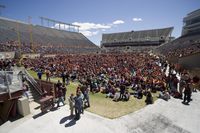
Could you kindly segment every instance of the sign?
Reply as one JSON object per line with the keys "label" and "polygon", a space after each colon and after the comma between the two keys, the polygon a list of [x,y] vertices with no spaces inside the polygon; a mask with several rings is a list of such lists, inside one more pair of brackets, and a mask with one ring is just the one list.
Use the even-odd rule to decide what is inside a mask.
{"label": "sign", "polygon": [[0,59],[13,59],[15,56],[15,52],[0,52]]}
{"label": "sign", "polygon": [[22,58],[31,58],[32,59],[40,57],[40,54],[24,54],[23,53]]}

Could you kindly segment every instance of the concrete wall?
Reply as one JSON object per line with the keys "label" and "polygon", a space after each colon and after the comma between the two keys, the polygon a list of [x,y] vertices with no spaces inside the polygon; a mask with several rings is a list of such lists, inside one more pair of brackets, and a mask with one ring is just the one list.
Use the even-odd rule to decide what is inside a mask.
{"label": "concrete wall", "polygon": [[25,97],[23,97],[19,99],[17,104],[18,108],[19,115],[20,113],[22,116],[26,116],[26,115],[30,114],[30,108],[28,99]]}
{"label": "concrete wall", "polygon": [[15,56],[15,52],[0,52],[0,59],[13,59]]}

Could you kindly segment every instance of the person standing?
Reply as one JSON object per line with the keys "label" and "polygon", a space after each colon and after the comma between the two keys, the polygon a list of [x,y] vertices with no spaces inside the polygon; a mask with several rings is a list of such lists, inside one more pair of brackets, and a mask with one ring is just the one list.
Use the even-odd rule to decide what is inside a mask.
{"label": "person standing", "polygon": [[64,84],[65,84],[66,78],[66,74],[64,70],[61,74],[62,82]]}
{"label": "person standing", "polygon": [[66,88],[64,82],[61,87],[63,94],[63,96],[64,102],[66,98],[65,99],[67,90]]}
{"label": "person standing", "polygon": [[83,103],[81,95],[81,91],[78,91],[75,98],[74,97],[75,101],[75,119],[78,120],[80,119],[80,114],[82,109],[82,105]]}
{"label": "person standing", "polygon": [[72,93],[68,99],[69,103],[70,111],[70,115],[73,116],[74,114],[74,106],[75,102],[74,98],[74,94]]}
{"label": "person standing", "polygon": [[56,82],[56,87],[59,88],[61,88],[62,84],[59,79],[57,83]]}
{"label": "person standing", "polygon": [[83,94],[84,95],[83,102],[84,100],[87,105],[87,107],[90,107],[89,94],[89,87],[88,89],[86,85],[86,89],[85,87]]}
{"label": "person standing", "polygon": [[[184,94],[184,98],[183,103],[188,104],[189,104],[189,103],[191,99],[191,94],[192,92],[190,86],[190,81],[188,81],[185,87]],[[187,102],[186,103],[186,101],[187,101]]]}
{"label": "person standing", "polygon": [[29,100],[28,89],[28,83],[27,85],[26,81],[23,80],[22,83],[22,88],[24,92],[24,94]]}
{"label": "person standing", "polygon": [[38,70],[37,75],[39,80],[40,79],[41,81],[42,77],[42,73],[43,74],[41,70]]}
{"label": "person standing", "polygon": [[50,70],[46,69],[45,74],[46,72],[46,81],[49,81],[50,83],[50,77],[51,73]]}
{"label": "person standing", "polygon": [[65,105],[63,97],[64,93],[63,92],[62,85],[58,79],[58,82],[56,86],[57,86],[56,90],[57,88],[57,99],[58,97],[57,103],[57,107],[59,107],[59,103],[62,102],[63,104],[64,105]]}

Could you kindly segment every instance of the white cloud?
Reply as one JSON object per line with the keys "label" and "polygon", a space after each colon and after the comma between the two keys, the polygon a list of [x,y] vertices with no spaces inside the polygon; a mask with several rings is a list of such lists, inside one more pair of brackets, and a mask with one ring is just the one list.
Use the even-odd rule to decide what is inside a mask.
{"label": "white cloud", "polygon": [[116,25],[119,24],[123,24],[125,22],[122,20],[117,20],[112,23]]}
{"label": "white cloud", "polygon": [[80,28],[78,29],[83,30],[91,30],[104,29],[108,29],[112,27],[110,25],[102,24],[89,23],[87,22],[85,23],[75,22],[73,23],[72,24],[80,26]]}
{"label": "white cloud", "polygon": [[88,37],[90,37],[98,34],[99,31],[94,31],[94,32],[86,30],[80,31],[82,34]]}
{"label": "white cloud", "polygon": [[[86,36],[89,37],[96,35],[100,32],[105,31],[114,27],[115,27],[120,24],[122,24],[125,22],[122,20],[117,20],[115,21],[111,22],[113,23],[102,24],[98,23],[82,22],[84,23],[80,22],[74,22],[71,24],[80,26],[79,29],[80,32]],[[60,24],[54,24],[56,25],[52,26],[52,28],[59,29],[59,28],[63,30],[69,30],[69,26],[67,25],[62,24],[58,25]]]}
{"label": "white cloud", "polygon": [[133,18],[132,20],[135,22],[143,21],[142,18]]}
{"label": "white cloud", "polygon": [[87,22],[82,23],[80,22],[76,22],[72,23],[72,24],[80,26],[79,29],[80,32],[86,36],[89,37],[96,35],[101,31],[106,31],[104,30],[112,28],[112,25],[108,24],[91,23]]}

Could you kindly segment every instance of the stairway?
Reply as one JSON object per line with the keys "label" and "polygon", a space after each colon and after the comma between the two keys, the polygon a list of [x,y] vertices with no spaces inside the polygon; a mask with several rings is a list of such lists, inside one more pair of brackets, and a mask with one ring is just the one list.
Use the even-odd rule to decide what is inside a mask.
{"label": "stairway", "polygon": [[38,102],[38,101],[41,97],[43,94],[43,93],[39,85],[35,79],[25,70],[23,70],[22,73],[24,79],[25,79],[28,84],[28,90],[29,90],[28,92],[29,102],[36,101],[34,102]]}
{"label": "stairway", "polygon": [[36,103],[40,98],[41,97],[35,89],[32,89],[34,88],[30,86],[32,85],[29,85],[29,89],[28,94],[29,100],[28,98],[29,102],[35,101]]}

